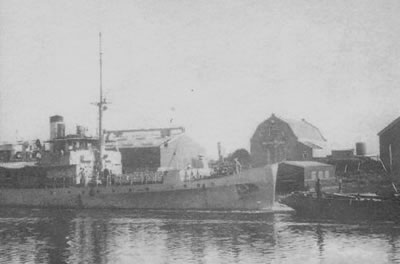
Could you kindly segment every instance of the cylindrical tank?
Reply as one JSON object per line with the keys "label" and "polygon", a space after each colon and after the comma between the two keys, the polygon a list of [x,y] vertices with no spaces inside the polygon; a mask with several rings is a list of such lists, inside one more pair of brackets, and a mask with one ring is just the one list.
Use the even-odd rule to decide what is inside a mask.
{"label": "cylindrical tank", "polygon": [[[65,136],[65,126],[63,121],[63,117],[58,115],[56,115],[50,117],[50,140],[52,140],[61,136],[61,137]],[[61,131],[59,133],[59,129],[63,131]],[[59,126],[60,125],[62,126]]]}
{"label": "cylindrical tank", "polygon": [[359,156],[364,156],[366,153],[366,144],[363,142],[357,142],[356,145],[356,155]]}

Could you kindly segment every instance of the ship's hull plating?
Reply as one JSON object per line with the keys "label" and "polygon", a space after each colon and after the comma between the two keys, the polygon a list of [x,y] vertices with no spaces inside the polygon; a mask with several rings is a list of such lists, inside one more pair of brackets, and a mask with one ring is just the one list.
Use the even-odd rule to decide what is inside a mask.
{"label": "ship's hull plating", "polygon": [[241,174],[212,179],[207,179],[183,183],[179,185],[157,184],[90,187],[78,187],[47,189],[0,189],[0,206],[15,206],[48,208],[52,207],[65,208],[113,208],[136,209],[146,208],[151,209],[188,209],[211,210],[258,210],[271,208],[274,200],[274,179],[270,171],[261,168],[250,170]]}

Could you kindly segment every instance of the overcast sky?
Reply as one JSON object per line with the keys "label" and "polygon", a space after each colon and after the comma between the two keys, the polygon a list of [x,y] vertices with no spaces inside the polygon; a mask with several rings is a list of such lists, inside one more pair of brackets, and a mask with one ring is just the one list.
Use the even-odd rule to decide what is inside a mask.
{"label": "overcast sky", "polygon": [[49,116],[56,114],[64,116],[68,131],[73,132],[75,124],[83,124],[96,131],[96,108],[89,103],[98,100],[99,79],[98,32],[103,33],[103,86],[107,99],[112,102],[105,114],[104,125],[106,129],[131,129],[183,125],[192,137],[207,148],[210,155],[216,156],[216,142],[221,141],[227,152],[242,147],[249,148],[249,140],[256,127],[273,113],[291,119],[305,119],[318,127],[333,148],[353,148],[356,141],[365,141],[369,153],[378,153],[378,132],[400,115],[400,1],[344,0],[286,1],[250,0],[186,1],[182,0],[102,1],[86,1],[0,0],[0,141],[13,141],[17,139],[49,138]]}

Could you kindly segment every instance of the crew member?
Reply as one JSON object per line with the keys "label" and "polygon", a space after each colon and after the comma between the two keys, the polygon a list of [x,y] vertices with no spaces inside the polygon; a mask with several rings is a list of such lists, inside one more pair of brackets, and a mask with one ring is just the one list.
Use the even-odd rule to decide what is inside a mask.
{"label": "crew member", "polygon": [[85,186],[86,181],[85,180],[85,173],[83,168],[80,168],[79,179],[80,177],[79,182],[82,186]]}
{"label": "crew member", "polygon": [[315,185],[315,189],[317,196],[318,199],[321,198],[321,187],[320,180],[318,177]]}
{"label": "crew member", "polygon": [[236,174],[240,174],[241,170],[242,170],[242,166],[238,159],[239,158],[235,158],[234,160],[235,162]]}
{"label": "crew member", "polygon": [[109,178],[110,174],[108,169],[106,167],[103,172],[103,176],[105,180],[106,186],[109,184]]}

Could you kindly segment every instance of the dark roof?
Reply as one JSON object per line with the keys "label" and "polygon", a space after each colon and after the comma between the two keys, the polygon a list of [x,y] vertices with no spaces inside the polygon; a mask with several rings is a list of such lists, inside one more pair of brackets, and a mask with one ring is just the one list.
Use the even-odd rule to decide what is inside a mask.
{"label": "dark roof", "polygon": [[400,121],[400,117],[399,117],[393,121],[378,133],[378,137],[379,136],[393,127]]}
{"label": "dark roof", "polygon": [[55,115],[50,117],[50,121],[51,123],[54,122],[63,122],[63,117],[59,115]]}

